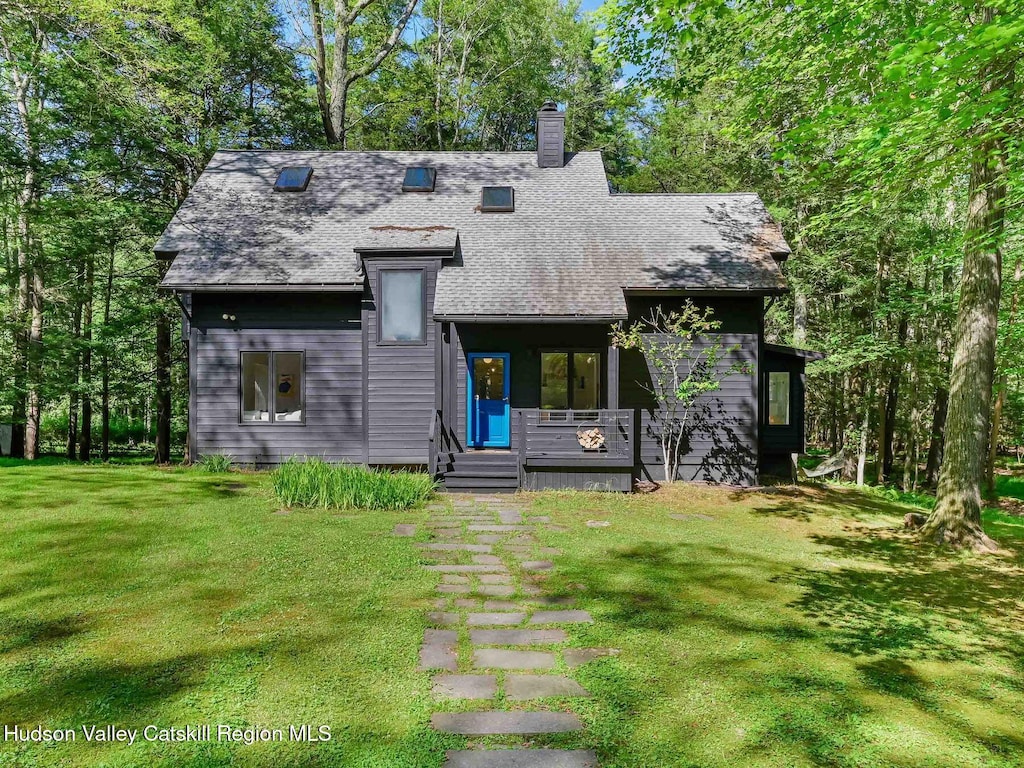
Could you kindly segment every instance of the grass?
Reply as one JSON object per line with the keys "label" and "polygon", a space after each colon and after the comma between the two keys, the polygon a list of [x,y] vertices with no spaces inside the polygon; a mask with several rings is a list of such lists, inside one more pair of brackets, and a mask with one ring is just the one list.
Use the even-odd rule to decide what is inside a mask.
{"label": "grass", "polygon": [[212,473],[225,473],[230,471],[233,463],[233,456],[222,454],[208,454],[201,457],[195,466],[200,470]]}
{"label": "grass", "polygon": [[401,471],[395,472],[346,464],[330,464],[318,458],[309,458],[303,460],[291,459],[273,472],[273,488],[279,500],[288,507],[389,510],[402,510],[424,502],[432,496],[435,482],[426,474]]}
{"label": "grass", "polygon": [[[957,556],[918,545],[898,529],[907,505],[844,488],[780,488],[764,493],[686,486],[643,496],[571,493],[526,495],[526,502],[559,528],[542,532],[543,543],[564,550],[546,584],[550,594],[573,595],[597,622],[570,629],[571,645],[618,648],[620,653],[569,672],[594,694],[591,699],[547,703],[575,710],[586,723],[583,733],[536,738],[533,744],[597,748],[602,768],[789,766],[988,766],[1024,766],[1024,518],[986,512],[985,527],[1006,549],[996,557]],[[0,746],[0,766],[249,766],[437,767],[466,740],[430,731],[430,675],[414,671],[436,577],[418,567],[418,550],[389,531],[397,521],[423,521],[423,513],[299,511],[281,515],[266,473],[213,474],[146,467],[32,466],[11,462],[0,474],[0,722],[59,726],[90,724],[328,724],[334,737],[327,743]],[[609,527],[587,527],[587,520],[609,521]]]}
{"label": "grass", "polygon": [[433,582],[407,541],[389,535],[395,522],[418,519],[423,513],[279,513],[265,475],[240,473],[221,476],[186,470],[148,467],[36,466],[8,462],[0,475],[0,722],[63,727],[115,723],[129,726],[207,723],[331,725],[333,738],[329,743],[224,744],[20,745],[0,742],[0,766],[102,766],[109,768],[162,764],[200,768],[219,766],[400,766],[410,768],[439,765],[444,749],[462,742],[433,733],[427,726],[430,708],[428,675],[414,671]]}

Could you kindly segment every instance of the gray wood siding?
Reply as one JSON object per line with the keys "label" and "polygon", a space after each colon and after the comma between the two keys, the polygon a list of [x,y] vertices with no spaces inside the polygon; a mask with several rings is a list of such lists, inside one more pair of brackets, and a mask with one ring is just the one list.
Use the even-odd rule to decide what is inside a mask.
{"label": "gray wood siding", "polygon": [[616,471],[578,469],[528,470],[524,473],[524,489],[533,491],[573,489],[587,491],[610,491],[629,492],[632,487],[632,470]]}
{"label": "gray wood siding", "polygon": [[[295,455],[317,455],[333,461],[362,462],[362,391],[361,334],[358,321],[359,296],[284,296],[272,295],[241,297],[196,294],[193,300],[192,358],[193,362],[194,444],[197,455],[230,454],[240,463],[274,464]],[[241,351],[302,351],[305,356],[305,424],[239,424],[239,360]],[[234,315],[236,320],[224,320],[223,314]]]}
{"label": "gray wood siding", "polygon": [[[428,441],[431,417],[435,408],[437,324],[431,320],[437,273],[441,260],[433,256],[428,258],[368,257],[365,261],[369,290],[364,300],[366,349],[368,462],[372,464],[427,464],[429,457]],[[380,268],[422,268],[426,270],[426,345],[378,345],[377,297]]]}
{"label": "gray wood siding", "polygon": [[[760,299],[713,302],[715,318],[723,323],[718,336],[726,347],[739,345],[730,360],[722,362],[721,368],[726,370],[733,361],[746,361],[752,368],[753,374],[733,374],[725,380],[719,390],[701,399],[695,412],[685,454],[680,463],[678,480],[752,485],[757,482],[759,419],[758,395]],[[621,356],[620,407],[637,409],[640,415],[637,431],[636,470],[641,479],[664,480],[664,472],[653,399],[640,385],[650,382],[652,366],[638,351],[622,351]],[[649,312],[654,303],[650,299],[630,303],[630,314],[634,319]]]}

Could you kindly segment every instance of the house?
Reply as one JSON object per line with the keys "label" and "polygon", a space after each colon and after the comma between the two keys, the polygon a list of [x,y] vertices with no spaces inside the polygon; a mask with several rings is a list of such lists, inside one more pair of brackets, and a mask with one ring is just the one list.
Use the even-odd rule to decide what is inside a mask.
{"label": "house", "polygon": [[670,309],[688,298],[713,308],[725,340],[753,372],[734,375],[709,399],[689,438],[681,478],[747,484],[803,448],[803,357],[799,351],[763,343],[765,303],[788,290],[781,267],[791,249],[755,194],[616,194],[610,191],[599,152],[565,152],[564,115],[548,102],[538,114],[538,152],[218,151],[154,248],[159,258],[171,261],[162,283],[182,305],[189,364],[189,436],[191,456],[226,453],[240,462],[271,466],[297,454],[382,466],[428,466],[449,489],[598,488],[627,491],[636,478],[663,478],[654,407],[644,385],[650,378],[650,360],[608,344],[613,324],[632,322],[659,305]]}

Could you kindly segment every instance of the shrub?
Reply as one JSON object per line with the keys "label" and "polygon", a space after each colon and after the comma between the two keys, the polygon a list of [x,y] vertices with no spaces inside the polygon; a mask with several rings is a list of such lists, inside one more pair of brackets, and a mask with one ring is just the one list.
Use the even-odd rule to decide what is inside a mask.
{"label": "shrub", "polygon": [[275,470],[272,477],[274,490],[280,502],[289,507],[395,510],[406,509],[429,498],[434,491],[434,482],[427,474],[402,471],[394,472],[345,464],[331,464],[317,458],[311,458],[301,461],[293,458]]}
{"label": "shrub", "polygon": [[233,461],[233,456],[222,454],[208,454],[200,457],[197,466],[201,470],[212,473],[222,473],[230,471]]}

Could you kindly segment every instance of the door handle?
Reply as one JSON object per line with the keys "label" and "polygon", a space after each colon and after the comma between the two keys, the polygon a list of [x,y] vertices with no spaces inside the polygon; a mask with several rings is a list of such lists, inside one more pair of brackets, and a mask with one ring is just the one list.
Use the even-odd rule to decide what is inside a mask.
{"label": "door handle", "polygon": [[503,402],[508,403],[509,401],[509,397],[504,397],[503,400]]}
{"label": "door handle", "polygon": [[480,396],[478,394],[473,396],[475,401],[479,401],[480,400]]}

